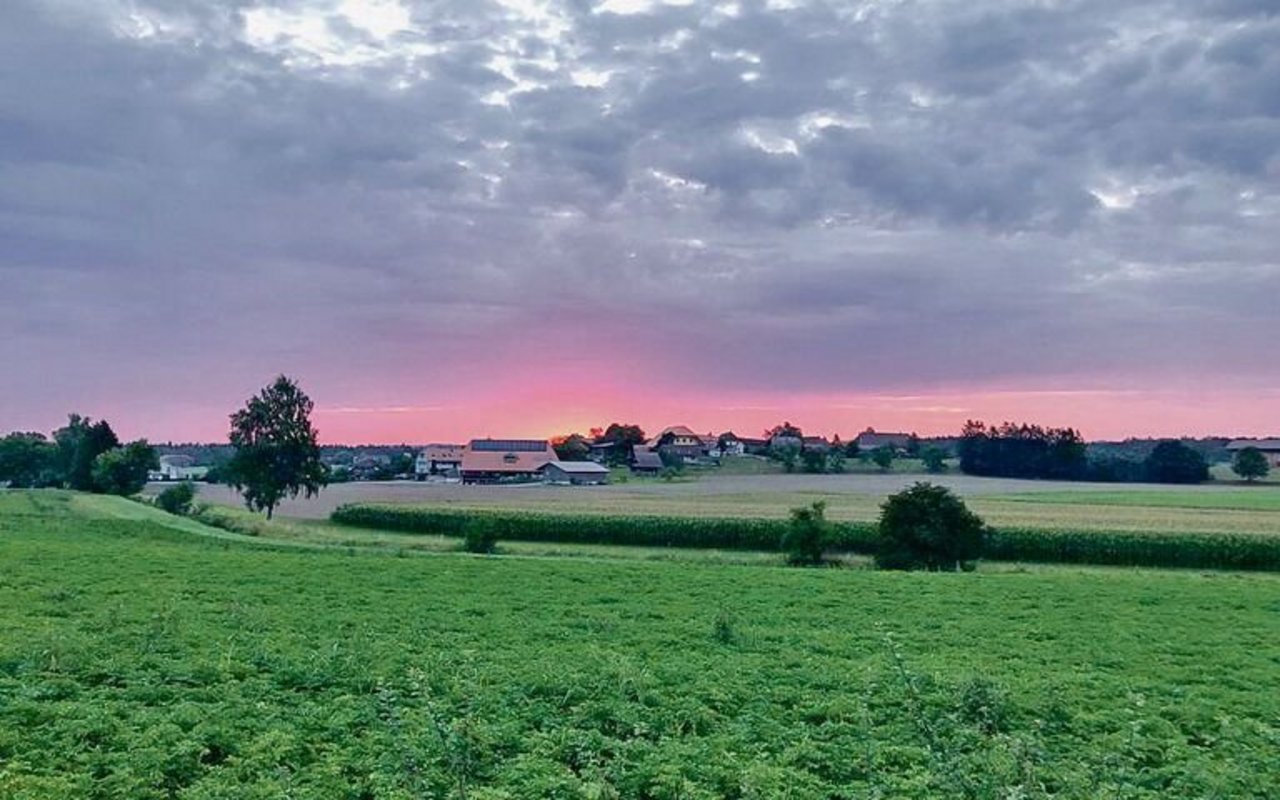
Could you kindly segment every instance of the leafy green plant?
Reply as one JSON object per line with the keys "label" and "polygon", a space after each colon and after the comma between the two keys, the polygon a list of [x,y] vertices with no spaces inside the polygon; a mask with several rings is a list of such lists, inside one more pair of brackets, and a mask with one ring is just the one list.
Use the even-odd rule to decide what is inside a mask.
{"label": "leafy green plant", "polygon": [[1257,447],[1245,447],[1237,452],[1233,458],[1232,469],[1237,475],[1250,482],[1267,476],[1270,470],[1270,466],[1265,455]]}
{"label": "leafy green plant", "polygon": [[195,487],[190,481],[183,481],[173,486],[168,487],[157,495],[155,501],[156,506],[171,514],[184,515],[190,511],[192,503],[195,497]]}
{"label": "leafy green plant", "polygon": [[825,517],[825,501],[815,501],[811,506],[794,508],[790,512],[790,523],[787,531],[782,540],[782,548],[787,555],[788,564],[801,566],[811,566],[821,564],[826,550],[831,542],[831,527]]}
{"label": "leafy green plant", "polygon": [[982,555],[986,526],[980,518],[966,507],[962,500],[945,487],[920,482],[892,496],[883,504],[879,528],[880,540],[875,559],[877,566],[883,569],[924,569],[932,571],[959,571],[967,568]]}
{"label": "leafy green plant", "polygon": [[491,554],[495,552],[498,535],[498,525],[495,519],[483,516],[478,516],[468,521],[464,529],[463,549],[468,552],[479,554]]}

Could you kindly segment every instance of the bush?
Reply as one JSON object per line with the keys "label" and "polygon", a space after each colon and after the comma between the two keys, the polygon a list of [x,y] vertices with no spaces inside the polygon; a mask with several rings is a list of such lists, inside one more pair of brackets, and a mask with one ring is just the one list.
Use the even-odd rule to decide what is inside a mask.
{"label": "bush", "polygon": [[463,549],[468,552],[479,554],[491,554],[495,552],[498,535],[498,524],[495,519],[483,516],[477,516],[466,523],[464,530],[464,536]]}
{"label": "bush", "polygon": [[816,565],[822,563],[823,557],[831,538],[830,525],[825,518],[825,501],[816,501],[810,506],[791,509],[789,526],[782,539],[781,545],[789,563],[793,565]]}
{"label": "bush", "polygon": [[932,571],[957,571],[970,568],[973,561],[981,557],[986,530],[984,522],[966,507],[964,503],[947,488],[927,483],[916,483],[911,487],[890,497],[883,505],[879,526],[880,544],[875,555],[876,565],[883,569],[926,569]]}
{"label": "bush", "polygon": [[892,467],[895,457],[893,449],[887,446],[881,446],[872,451],[871,456],[871,461],[883,471],[889,471]]}
{"label": "bush", "polygon": [[92,478],[92,487],[95,492],[128,496],[136,494],[142,490],[146,483],[149,471],[158,466],[158,460],[154,450],[145,440],[139,440],[120,447],[113,448],[100,454],[94,459],[91,472]]}
{"label": "bush", "polygon": [[926,447],[921,450],[921,459],[927,471],[935,474],[947,471],[945,462],[946,454],[942,449],[930,446]]}
{"label": "bush", "polygon": [[162,491],[155,499],[155,504],[168,513],[178,515],[185,515],[190,511],[195,495],[194,485],[189,481],[183,481]]}

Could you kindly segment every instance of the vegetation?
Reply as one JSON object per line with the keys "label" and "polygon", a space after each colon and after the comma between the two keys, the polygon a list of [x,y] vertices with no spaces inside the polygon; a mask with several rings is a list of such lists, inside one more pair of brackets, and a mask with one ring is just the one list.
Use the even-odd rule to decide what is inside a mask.
{"label": "vegetation", "polygon": [[589,459],[591,448],[591,441],[586,437],[577,432],[553,438],[551,443],[558,459],[562,461],[585,461]]}
{"label": "vegetation", "polygon": [[1072,569],[946,577],[853,570],[813,570],[547,559],[410,558],[238,545],[138,503],[49,492],[0,492],[0,738],[0,796],[8,798],[300,798],[718,798],[958,797],[1158,800],[1173,797],[1265,798],[1280,784],[1274,737],[1280,694],[1259,689],[1274,684],[1273,639],[1280,584],[1274,577]]}
{"label": "vegetation", "polygon": [[468,552],[478,554],[491,554],[495,552],[498,536],[498,526],[497,521],[490,517],[478,516],[467,522],[464,528],[464,534],[463,549]]}
{"label": "vegetation", "polygon": [[16,488],[59,486],[62,482],[57,463],[59,455],[57,446],[48,440],[43,434],[32,432],[13,432],[0,439],[0,483],[6,483]]}
{"label": "vegetation", "polygon": [[783,535],[780,546],[787,556],[788,563],[799,566],[814,566],[822,563],[825,552],[832,542],[832,527],[825,517],[825,503],[818,501],[809,506],[791,509],[789,526]]}
{"label": "vegetation", "polygon": [[68,424],[54,432],[53,437],[58,449],[58,471],[66,488],[83,491],[94,490],[93,473],[94,463],[98,456],[121,445],[117,437],[105,419],[94,423],[91,419],[74,413],[69,416]]}
{"label": "vegetation", "polygon": [[122,447],[117,447],[101,453],[95,458],[91,474],[93,490],[103,493],[129,496],[139,493],[146,484],[149,472],[159,466],[158,459],[153,448],[144,440],[139,440]]}
{"label": "vegetation", "polygon": [[155,505],[168,513],[179,515],[187,515],[191,510],[195,495],[194,485],[189,481],[183,481],[161,491],[155,498]]}
{"label": "vegetation", "polygon": [[[646,437],[642,428],[634,424],[614,422],[594,437],[597,443],[612,445],[607,452],[607,460],[610,465],[616,466],[625,465],[630,462],[633,448],[646,442]],[[593,434],[599,430],[594,428]]]}
{"label": "vegetation", "polygon": [[1161,483],[1198,483],[1210,479],[1208,465],[1201,454],[1187,445],[1177,440],[1167,440],[1159,443],[1144,462],[1144,470],[1148,480]]}
{"label": "vegetation", "polygon": [[891,470],[895,457],[895,452],[891,447],[885,446],[875,448],[870,455],[871,461],[882,471],[886,472]]}
{"label": "vegetation", "polygon": [[1070,480],[1084,477],[1087,465],[1085,444],[1079,432],[1071,428],[1045,428],[1038,425],[1006,423],[999,426],[988,426],[981,422],[969,420],[964,426],[959,446],[960,468],[965,473],[979,476]]}
{"label": "vegetation", "polygon": [[[481,515],[495,520],[504,540],[769,551],[780,552],[791,522],[784,519],[655,516],[588,513],[569,514],[370,504],[350,504],[339,507],[330,518],[338,524],[371,529],[460,537],[469,521]],[[1280,571],[1280,536],[1263,534],[1051,529],[1002,526],[986,535],[984,558],[1005,561]],[[833,552],[873,554],[880,550],[878,526],[871,522],[834,521],[830,523],[828,550]]]}
{"label": "vegetation", "polygon": [[1263,453],[1257,447],[1246,447],[1236,452],[1231,466],[1234,473],[1247,481],[1252,482],[1258,479],[1264,478],[1270,473],[1270,465]]}
{"label": "vegetation", "polygon": [[946,471],[946,452],[940,448],[931,446],[926,446],[921,449],[920,455],[923,465],[928,472],[932,474],[938,474]]}
{"label": "vegetation", "polygon": [[321,461],[316,431],[309,420],[314,404],[293,380],[281,374],[274,382],[248,401],[245,407],[231,415],[230,441],[236,450],[226,468],[228,482],[241,493],[248,508],[255,511],[265,510],[267,518],[271,519],[275,507],[282,499],[304,493],[307,498],[317,493],[327,482],[327,470]]}
{"label": "vegetation", "polygon": [[968,571],[982,555],[987,530],[983,521],[965,506],[964,502],[944,487],[922,482],[888,498],[884,505],[879,525],[879,541],[875,557],[876,566],[885,569],[943,571]]}

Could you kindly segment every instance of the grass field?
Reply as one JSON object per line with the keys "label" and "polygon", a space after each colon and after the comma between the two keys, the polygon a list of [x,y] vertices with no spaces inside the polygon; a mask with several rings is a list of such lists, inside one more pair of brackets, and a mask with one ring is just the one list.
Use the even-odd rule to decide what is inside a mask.
{"label": "grass field", "polygon": [[856,797],[1265,798],[1280,784],[1280,650],[1280,581],[1272,576],[1066,569],[943,576],[709,564],[544,558],[396,557],[336,548],[241,544],[246,540],[119,499],[0,491],[0,796],[7,798],[852,798]]}

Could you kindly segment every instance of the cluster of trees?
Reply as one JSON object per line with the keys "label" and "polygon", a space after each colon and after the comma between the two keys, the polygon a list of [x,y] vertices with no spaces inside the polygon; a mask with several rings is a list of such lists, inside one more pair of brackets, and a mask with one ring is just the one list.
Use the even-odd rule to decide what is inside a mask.
{"label": "cluster of trees", "polygon": [[981,422],[970,421],[965,424],[959,445],[960,467],[964,473],[981,476],[1114,482],[1198,483],[1209,479],[1208,465],[1203,455],[1179,440],[1161,440],[1141,459],[1109,454],[1092,456],[1079,432],[1071,428],[1047,428],[1032,424],[1007,422],[997,426],[989,426]]}
{"label": "cluster of trees", "polygon": [[592,428],[587,436],[575,432],[555,437],[550,441],[560,461],[589,461],[593,444],[606,446],[604,454],[606,463],[612,466],[624,466],[630,463],[632,447],[643,444],[648,440],[640,425],[614,422],[606,428]]}
{"label": "cluster of trees", "polygon": [[149,471],[159,467],[155,450],[143,439],[123,444],[105,420],[94,421],[78,414],[70,414],[67,425],[54,431],[50,439],[36,432],[14,432],[0,439],[0,482],[16,488],[56,487],[84,491],[125,495],[135,494],[145,485]]}

